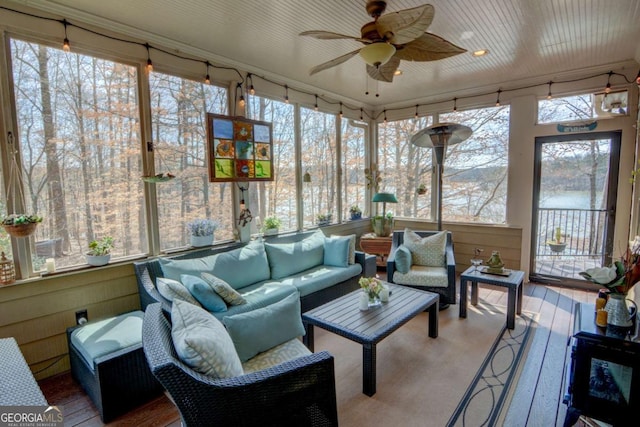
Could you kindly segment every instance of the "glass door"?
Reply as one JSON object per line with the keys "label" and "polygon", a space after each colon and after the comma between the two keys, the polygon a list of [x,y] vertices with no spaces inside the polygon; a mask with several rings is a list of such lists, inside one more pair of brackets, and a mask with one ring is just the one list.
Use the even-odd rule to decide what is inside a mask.
{"label": "glass door", "polygon": [[609,264],[612,250],[621,133],[617,131],[579,134],[570,134],[536,138],[535,145],[534,186],[532,237],[530,280],[545,283],[576,281],[585,282],[578,273],[589,268]]}

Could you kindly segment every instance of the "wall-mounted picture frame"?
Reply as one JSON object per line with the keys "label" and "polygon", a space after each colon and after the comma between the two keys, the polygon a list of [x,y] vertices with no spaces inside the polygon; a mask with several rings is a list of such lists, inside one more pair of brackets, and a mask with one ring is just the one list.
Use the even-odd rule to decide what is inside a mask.
{"label": "wall-mounted picture frame", "polygon": [[238,116],[228,116],[211,113],[207,113],[207,147],[209,182],[247,181],[274,181],[273,155],[273,141],[272,124],[268,122],[257,121]]}

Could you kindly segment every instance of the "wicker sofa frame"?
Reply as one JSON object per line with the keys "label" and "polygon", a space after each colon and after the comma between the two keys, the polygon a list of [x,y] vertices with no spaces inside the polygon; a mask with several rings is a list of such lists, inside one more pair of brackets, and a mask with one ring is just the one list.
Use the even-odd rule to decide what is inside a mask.
{"label": "wicker sofa frame", "polygon": [[[356,262],[362,265],[362,273],[338,284],[301,297],[301,311],[304,312],[337,298],[359,288],[358,280],[361,276],[374,277],[376,273],[376,265],[375,256],[356,251]],[[157,259],[134,262],[134,267],[139,290],[141,309],[145,310],[148,305],[158,302],[162,304],[164,310],[170,312],[171,302],[160,295],[155,286],[156,277],[164,277],[160,263]],[[235,245],[232,247],[218,248],[214,250],[198,251],[191,252],[175,257],[175,259],[190,259],[202,257],[234,249],[241,246]],[[300,234],[294,235],[274,236],[265,240],[275,243],[288,243],[300,240]],[[300,233],[305,236],[311,233]]]}
{"label": "wicker sofa frame", "polygon": [[[445,307],[449,304],[456,304],[457,293],[456,290],[456,275],[454,249],[451,232],[447,232],[447,239],[445,251],[445,258],[447,273],[447,287],[441,287],[414,286],[401,284],[407,286],[440,294],[440,304]],[[389,256],[387,260],[387,281],[393,284],[393,275],[396,270],[395,256],[395,252],[398,247],[403,244],[404,238],[404,231],[394,231],[392,238],[392,245]],[[439,233],[436,231],[416,231],[416,233],[422,237],[427,237]]]}
{"label": "wicker sofa frame", "polygon": [[220,425],[247,426],[281,426],[286,425],[327,427],[338,426],[334,364],[333,356],[325,351],[298,358],[264,370],[227,379],[212,379],[193,370],[178,359],[172,343],[170,322],[160,304],[156,303],[147,307],[143,324],[143,348],[151,370],[170,395],[179,410],[184,426]]}

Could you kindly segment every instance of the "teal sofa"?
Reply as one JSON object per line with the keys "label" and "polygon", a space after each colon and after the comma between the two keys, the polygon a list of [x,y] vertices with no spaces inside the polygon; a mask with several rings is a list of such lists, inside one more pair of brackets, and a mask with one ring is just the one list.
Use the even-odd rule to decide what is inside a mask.
{"label": "teal sofa", "polygon": [[[163,278],[179,281],[208,273],[223,280],[242,295],[246,302],[238,305],[229,305],[221,311],[209,311],[218,318],[246,312],[275,303],[292,294],[297,294],[300,298],[302,312],[306,311],[358,288],[358,281],[361,276],[374,277],[376,270],[375,257],[355,250],[355,236],[339,236],[327,238],[322,231],[318,231],[276,236],[231,248],[222,249],[218,248],[194,252],[175,257],[165,257],[134,263],[139,290],[141,305],[143,310],[150,304],[160,301],[165,311],[170,311],[171,302],[158,291],[157,282]],[[344,239],[349,239],[349,251],[345,258]]]}

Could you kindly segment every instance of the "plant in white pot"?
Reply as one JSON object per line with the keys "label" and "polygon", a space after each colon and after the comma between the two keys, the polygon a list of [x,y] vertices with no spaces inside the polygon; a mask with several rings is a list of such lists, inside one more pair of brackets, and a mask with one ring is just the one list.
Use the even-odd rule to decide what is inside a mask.
{"label": "plant in white pot", "polygon": [[86,255],[88,265],[99,266],[105,265],[109,263],[111,254],[110,253],[114,246],[114,240],[112,236],[106,236],[101,239],[94,240],[89,243],[89,251]]}
{"label": "plant in white pot", "polygon": [[273,235],[278,234],[279,228],[281,225],[281,221],[278,217],[274,216],[270,216],[265,218],[262,227],[262,232],[266,235]]}
{"label": "plant in white pot", "polygon": [[187,228],[190,234],[191,240],[191,246],[196,247],[210,246],[214,240],[214,233],[219,228],[220,224],[216,221],[209,219],[197,219],[188,223],[187,224]]}

